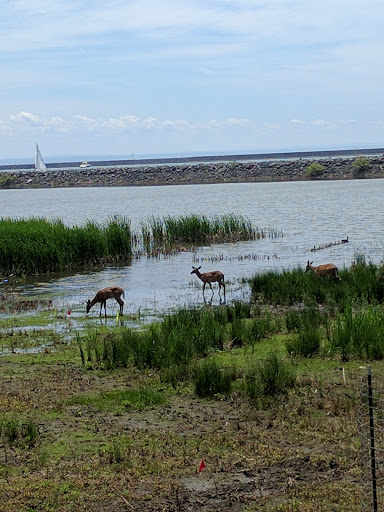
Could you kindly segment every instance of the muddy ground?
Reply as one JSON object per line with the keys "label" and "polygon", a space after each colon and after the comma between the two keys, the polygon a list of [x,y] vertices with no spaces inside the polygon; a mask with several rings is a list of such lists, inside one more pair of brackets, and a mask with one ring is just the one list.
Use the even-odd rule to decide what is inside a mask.
{"label": "muddy ground", "polygon": [[[357,392],[361,370],[353,364],[347,371],[347,384],[343,385],[339,364],[329,361],[319,372],[314,361],[306,362],[295,389],[260,410],[239,389],[230,396],[207,400],[197,398],[188,382],[182,383],[175,389],[164,383],[155,372],[139,372],[133,368],[111,372],[82,365],[75,347],[60,347],[41,354],[23,355],[15,354],[0,358],[0,409],[2,415],[33,418],[40,428],[37,444],[28,448],[0,443],[0,469],[3,482],[0,491],[0,512],[61,510],[122,512],[127,510],[146,511],[254,511],[258,510],[343,511],[360,511],[360,478],[357,424]],[[82,401],[77,398],[101,396],[117,390],[135,389],[149,386],[166,397],[166,403],[141,410],[108,401],[102,408],[94,400]],[[244,351],[239,349],[231,354],[238,363],[244,359]]]}

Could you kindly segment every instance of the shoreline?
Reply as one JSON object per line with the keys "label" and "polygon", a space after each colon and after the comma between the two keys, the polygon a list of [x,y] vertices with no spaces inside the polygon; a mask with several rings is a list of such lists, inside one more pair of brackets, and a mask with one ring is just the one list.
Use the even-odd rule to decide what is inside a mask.
{"label": "shoreline", "polygon": [[[75,187],[148,186],[202,184],[271,182],[321,180],[344,180],[360,178],[384,178],[384,155],[364,156],[359,155],[369,164],[367,169],[357,175],[353,166],[357,157],[326,157],[316,158],[310,157],[285,160],[243,161],[217,161],[206,163],[183,163],[130,166],[119,165],[107,167],[100,167],[96,166],[88,168],[49,169],[45,171],[11,169],[0,173],[0,189],[61,188]],[[309,174],[308,167],[315,162],[323,167],[319,176],[314,177]]]}

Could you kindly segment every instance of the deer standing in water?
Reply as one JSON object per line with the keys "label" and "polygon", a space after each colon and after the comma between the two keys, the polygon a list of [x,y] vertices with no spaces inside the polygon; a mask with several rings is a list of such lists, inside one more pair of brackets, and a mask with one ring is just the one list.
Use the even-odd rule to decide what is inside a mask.
{"label": "deer standing in water", "polygon": [[308,260],[305,272],[311,271],[315,273],[316,275],[320,277],[324,277],[333,278],[337,280],[341,280],[338,273],[338,269],[335,265],[331,263],[320,265],[316,267],[311,265],[314,261],[310,262]]}
{"label": "deer standing in water", "polygon": [[224,290],[224,294],[225,296],[225,291],[224,274],[219,271],[214,271],[203,273],[200,272],[201,265],[197,268],[192,266],[192,270],[191,274],[196,274],[199,279],[203,282],[203,294],[204,294],[205,287],[208,282],[213,295],[214,294],[211,283],[217,282],[219,286],[219,295],[222,286]]}
{"label": "deer standing in water", "polygon": [[93,306],[97,303],[100,303],[100,318],[102,315],[102,309],[104,305],[105,317],[107,317],[106,308],[106,303],[107,299],[113,298],[117,301],[120,306],[120,315],[123,315],[123,309],[124,303],[120,296],[125,297],[124,291],[121,287],[115,286],[111,286],[113,287],[108,287],[98,291],[93,299],[87,301],[86,312],[88,313]]}

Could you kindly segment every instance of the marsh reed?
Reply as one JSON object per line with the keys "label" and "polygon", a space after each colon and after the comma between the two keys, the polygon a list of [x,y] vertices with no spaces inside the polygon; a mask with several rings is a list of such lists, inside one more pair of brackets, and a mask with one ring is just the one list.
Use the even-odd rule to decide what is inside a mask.
{"label": "marsh reed", "polygon": [[12,274],[19,275],[23,274],[30,275],[53,272],[117,262],[130,264],[133,258],[145,255],[149,257],[173,253],[195,245],[259,239],[267,236],[267,231],[252,227],[250,221],[240,216],[227,215],[220,217],[209,218],[203,215],[189,215],[177,217],[153,217],[141,226],[141,231],[132,233],[130,220],[124,217],[114,216],[102,225],[88,220],[84,226],[67,226],[60,220],[49,220],[42,218],[18,219],[0,218],[0,273],[6,275]]}
{"label": "marsh reed", "polygon": [[130,220],[124,218],[112,217],[106,225],[102,225],[89,221],[83,226],[67,227],[59,220],[47,220],[43,218],[17,219],[4,218],[0,219],[0,272],[8,275],[35,274],[59,271],[109,262],[123,261],[130,262],[132,257]]}
{"label": "marsh reed", "polygon": [[203,215],[191,215],[173,217],[169,216],[162,218],[158,216],[153,216],[143,223],[141,233],[144,251],[148,255],[153,255],[159,253],[166,253],[183,248],[192,246],[216,243],[224,243],[248,240],[254,240],[270,236],[275,237],[280,236],[279,230],[255,228],[249,220],[239,215],[229,215],[210,217]]}

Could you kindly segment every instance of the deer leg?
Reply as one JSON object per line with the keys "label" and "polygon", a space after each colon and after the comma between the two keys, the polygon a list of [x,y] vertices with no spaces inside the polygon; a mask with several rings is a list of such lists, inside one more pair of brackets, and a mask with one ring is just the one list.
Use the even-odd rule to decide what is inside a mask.
{"label": "deer leg", "polygon": [[102,316],[102,312],[103,302],[101,302],[100,305],[100,312],[99,316],[101,317]]}
{"label": "deer leg", "polygon": [[213,292],[214,294],[213,289],[211,283],[212,282],[208,282],[209,285],[213,295]]}
{"label": "deer leg", "polygon": [[116,298],[116,299],[120,306],[120,314],[123,315],[123,311],[124,301],[123,302],[121,298]]}
{"label": "deer leg", "polygon": [[204,294],[206,283],[207,282],[204,282],[203,287],[203,294]]}

